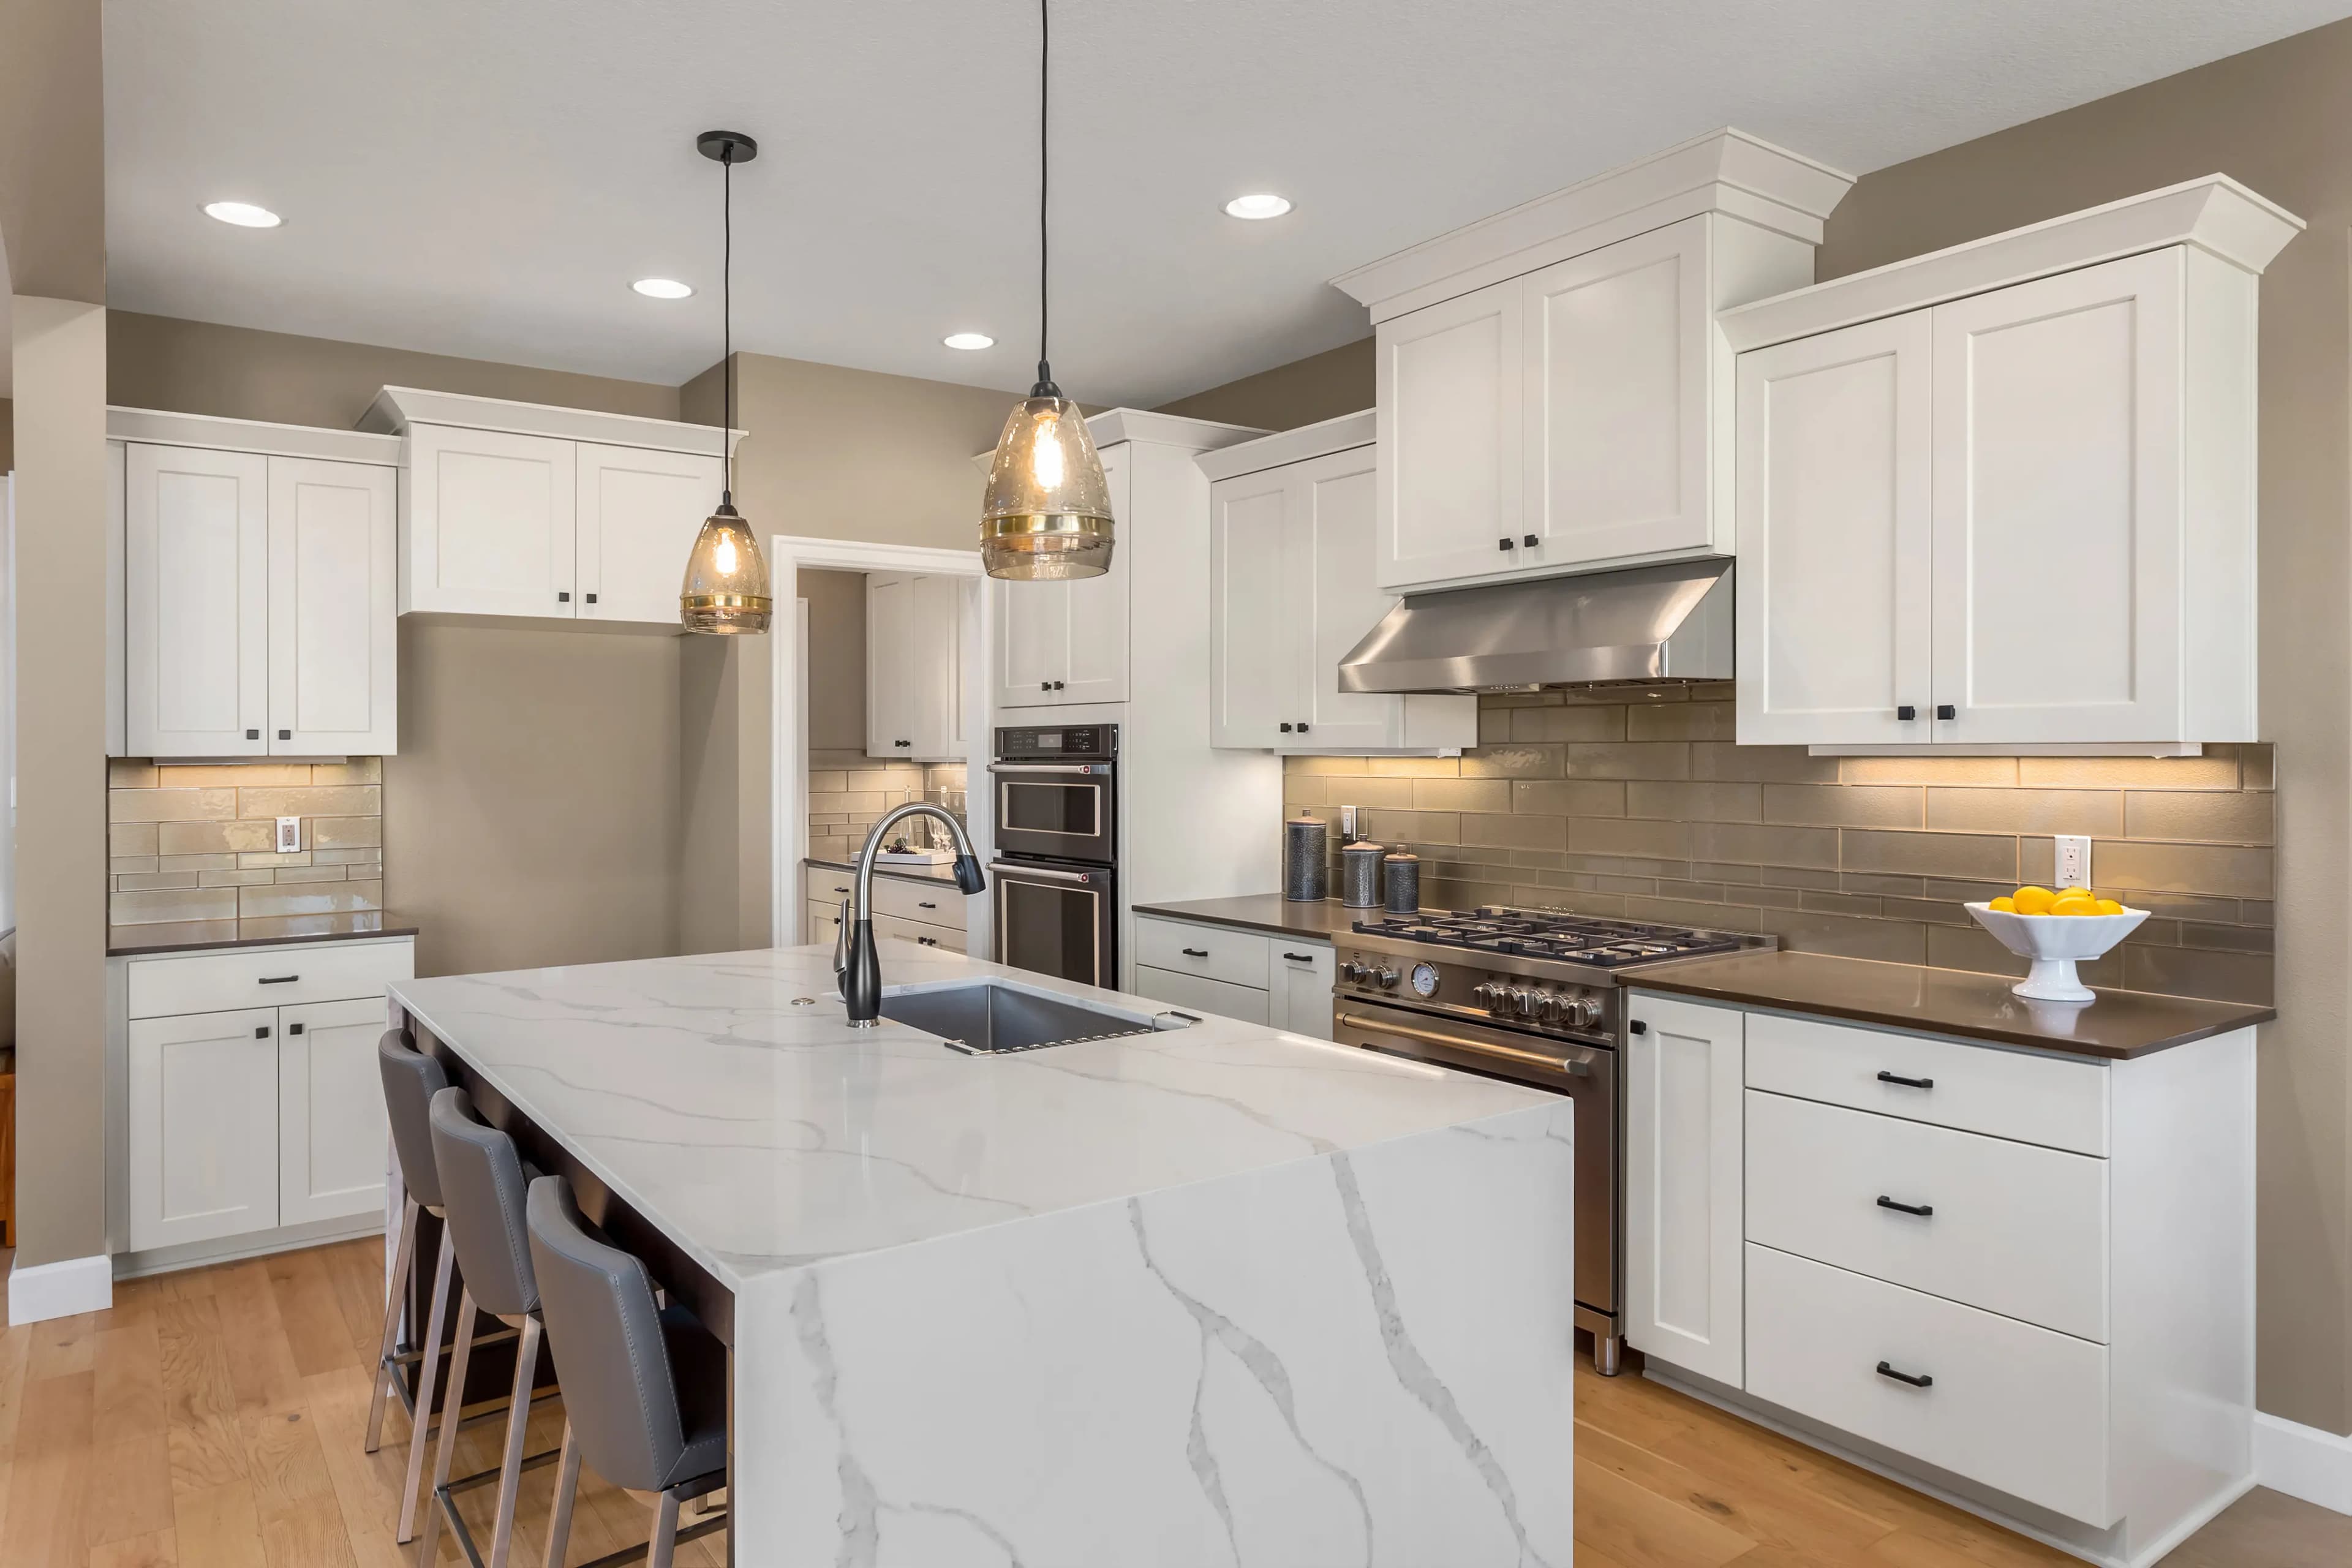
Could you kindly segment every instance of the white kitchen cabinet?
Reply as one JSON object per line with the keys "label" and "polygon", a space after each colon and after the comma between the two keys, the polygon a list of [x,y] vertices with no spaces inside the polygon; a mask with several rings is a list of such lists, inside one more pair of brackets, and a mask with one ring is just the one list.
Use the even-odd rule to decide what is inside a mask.
{"label": "white kitchen cabinet", "polygon": [[1380,483],[1374,575],[1381,586],[1399,589],[1480,578],[1517,565],[1522,527],[1523,395],[1520,284],[1516,280],[1484,288],[1381,325],[1375,335]]}
{"label": "white kitchen cabinet", "polygon": [[1738,361],[1737,688],[1738,734],[1744,743],[1898,743],[1927,739],[1933,731],[1930,674],[1933,442],[1933,331],[1927,311],[1851,327],[1742,355]]}
{"label": "white kitchen cabinet", "polygon": [[1638,994],[1630,1005],[1625,1062],[1625,1342],[1648,1354],[1736,1387],[1742,1376],[1742,1209],[1744,1016],[1737,1009]]}
{"label": "white kitchen cabinet", "polygon": [[389,468],[274,456],[268,459],[268,750],[281,755],[390,754],[397,751],[397,475]]}
{"label": "white kitchen cabinet", "polygon": [[1026,583],[992,578],[999,650],[994,691],[998,708],[1047,707],[1125,702],[1129,694],[1129,576],[1132,554],[1123,532],[1130,524],[1126,462],[1116,447],[1100,451],[1113,515],[1115,545],[1109,570],[1094,577]]}
{"label": "white kitchen cabinet", "polygon": [[257,756],[267,754],[269,695],[269,584],[268,459],[259,454],[142,444],[127,447],[125,510],[126,740],[131,754],[151,757]]}
{"label": "white kitchen cabinet", "polygon": [[963,760],[966,737],[961,715],[962,647],[967,625],[964,580],[947,575],[876,574],[866,576],[866,747],[869,757],[930,763]]}
{"label": "white kitchen cabinet", "polygon": [[403,581],[402,610],[561,619],[574,618],[577,468],[572,443],[542,436],[420,425],[407,430],[408,485],[403,498],[406,570]]}
{"label": "white kitchen cabinet", "polygon": [[724,460],[717,456],[583,442],[575,447],[574,531],[575,615],[581,620],[675,624],[679,616],[678,595],[688,556],[705,520],[717,509],[725,485]]}
{"label": "white kitchen cabinet", "polygon": [[385,1006],[379,997],[280,1007],[278,1032],[278,1225],[286,1226],[383,1211],[386,1174],[383,1153],[388,1130],[376,1052],[385,1026]]}
{"label": "white kitchen cabinet", "polygon": [[1327,1040],[1331,1038],[1334,949],[1328,941],[1215,923],[1138,915],[1134,922],[1134,994],[1193,1011],[1203,1011]]}
{"label": "white kitchen cabinet", "polygon": [[126,1084],[128,1124],[127,1243],[133,1251],[191,1243],[268,1228],[278,1223],[279,1081],[277,1008],[258,1008],[175,1017],[135,1020],[129,1025]]}
{"label": "white kitchen cabinet", "polygon": [[1372,552],[1376,475],[1371,415],[1357,415],[1202,455],[1196,462],[1211,476],[1211,694],[1213,744],[1294,753],[1434,751],[1476,744],[1475,698],[1465,696],[1405,696],[1343,691],[1339,686],[1339,664],[1398,602],[1374,583]]}
{"label": "white kitchen cabinet", "polygon": [[1323,1040],[1332,1038],[1332,995],[1335,961],[1332,944],[1286,936],[1269,940],[1270,958],[1268,1022],[1274,1026]]}
{"label": "white kitchen cabinet", "polygon": [[2215,176],[1754,304],[1719,319],[1738,356],[1738,741],[1832,749],[2166,750],[2256,738],[2255,312],[2260,272],[2302,224],[2242,187]]}

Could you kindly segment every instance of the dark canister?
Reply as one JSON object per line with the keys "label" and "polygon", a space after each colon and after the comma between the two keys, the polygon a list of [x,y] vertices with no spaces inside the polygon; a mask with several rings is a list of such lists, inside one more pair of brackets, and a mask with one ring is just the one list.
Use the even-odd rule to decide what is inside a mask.
{"label": "dark canister", "polygon": [[1407,850],[1400,849],[1387,854],[1382,862],[1385,909],[1388,912],[1403,915],[1416,914],[1420,908],[1420,858]]}
{"label": "dark canister", "polygon": [[1322,901],[1327,898],[1328,879],[1328,826],[1323,819],[1309,815],[1285,819],[1284,875],[1285,899],[1295,901]]}
{"label": "dark canister", "polygon": [[1360,842],[1344,846],[1341,851],[1341,903],[1349,908],[1376,908],[1381,904],[1380,876],[1383,847],[1378,844]]}

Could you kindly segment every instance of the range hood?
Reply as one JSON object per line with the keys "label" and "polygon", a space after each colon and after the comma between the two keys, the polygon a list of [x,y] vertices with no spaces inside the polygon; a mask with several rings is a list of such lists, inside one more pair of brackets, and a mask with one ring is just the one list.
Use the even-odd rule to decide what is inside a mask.
{"label": "range hood", "polygon": [[1340,662],[1338,680],[1340,690],[1380,693],[1451,693],[1599,683],[1729,680],[1733,674],[1733,562],[1719,558],[1407,595]]}

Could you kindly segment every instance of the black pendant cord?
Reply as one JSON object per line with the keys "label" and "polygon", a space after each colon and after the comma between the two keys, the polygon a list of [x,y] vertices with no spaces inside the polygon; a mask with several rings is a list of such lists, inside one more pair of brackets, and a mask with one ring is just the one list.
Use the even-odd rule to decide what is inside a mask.
{"label": "black pendant cord", "polygon": [[721,363],[723,413],[722,434],[722,509],[731,509],[732,443],[731,287],[731,169],[733,159],[731,151],[720,160],[722,164],[722,359]]}
{"label": "black pendant cord", "polygon": [[1037,380],[1031,395],[1060,395],[1053,382],[1048,357],[1049,296],[1048,292],[1049,248],[1047,228],[1049,182],[1048,118],[1050,77],[1050,0],[1040,0],[1041,35],[1040,118],[1040,348]]}

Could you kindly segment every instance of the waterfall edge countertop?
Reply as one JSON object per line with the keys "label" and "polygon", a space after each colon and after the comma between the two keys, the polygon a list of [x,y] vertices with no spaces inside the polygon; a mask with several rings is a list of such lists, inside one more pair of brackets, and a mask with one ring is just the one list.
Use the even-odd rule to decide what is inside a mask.
{"label": "waterfall edge countertop", "polygon": [[[849,1029],[823,946],[394,983],[390,992],[426,1045],[593,1180],[723,1288],[731,1368],[730,1524],[736,1562],[919,1562],[929,1568],[1131,1561],[1139,1542],[1163,1563],[1223,1561],[1239,1541],[1289,1542],[1318,1562],[1383,1558],[1459,1568],[1567,1563],[1572,1547],[1574,1104],[1538,1091],[1212,1016],[1187,1028],[972,1057],[899,1023]],[[885,994],[986,978],[1148,1017],[1161,1005],[886,939]]]}

